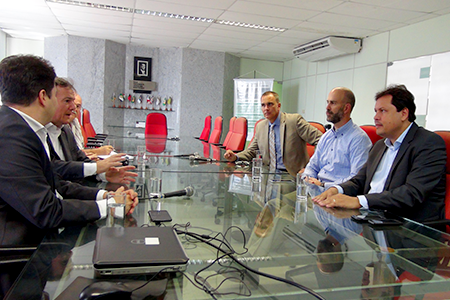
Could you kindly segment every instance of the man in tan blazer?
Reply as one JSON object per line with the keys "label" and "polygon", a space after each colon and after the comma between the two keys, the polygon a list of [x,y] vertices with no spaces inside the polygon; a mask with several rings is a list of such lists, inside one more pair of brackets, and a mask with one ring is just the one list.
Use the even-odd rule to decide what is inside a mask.
{"label": "man in tan blazer", "polygon": [[305,167],[309,160],[306,144],[316,145],[322,135],[320,131],[311,125],[300,114],[292,114],[280,112],[281,105],[278,94],[272,91],[268,91],[263,94],[261,98],[261,105],[263,113],[266,119],[258,123],[255,129],[255,136],[252,142],[247,149],[237,154],[230,150],[226,151],[223,157],[229,161],[244,160],[249,161],[256,156],[256,151],[260,150],[264,165],[270,165],[269,144],[269,126],[274,124],[276,161],[276,168],[280,170],[287,170],[290,174],[294,175],[300,170]]}

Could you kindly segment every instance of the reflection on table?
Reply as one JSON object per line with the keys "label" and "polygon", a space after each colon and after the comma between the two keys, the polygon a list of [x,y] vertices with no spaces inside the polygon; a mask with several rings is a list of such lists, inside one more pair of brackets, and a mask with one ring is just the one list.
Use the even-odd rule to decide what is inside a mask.
{"label": "reflection on table", "polygon": [[[162,193],[178,190],[191,185],[196,192],[189,198],[181,197],[162,199],[142,199],[133,215],[126,218],[125,226],[155,226],[149,219],[148,211],[157,207],[168,211],[174,221],[165,225],[207,236],[225,235],[226,242],[235,250],[234,257],[258,273],[247,271],[241,266],[224,257],[218,262],[218,251],[205,243],[201,243],[183,234],[179,235],[190,261],[184,276],[178,273],[159,275],[158,280],[165,279],[159,299],[211,299],[210,295],[201,288],[194,286],[189,280],[202,282],[215,296],[229,299],[246,298],[251,294],[255,299],[314,299],[310,295],[293,285],[274,280],[261,274],[269,274],[313,289],[327,299],[367,299],[405,295],[421,295],[439,292],[450,294],[450,281],[442,272],[440,260],[448,261],[449,249],[446,243],[449,239],[448,235],[406,220],[403,226],[378,230],[367,225],[353,222],[350,217],[361,212],[348,210],[326,209],[313,205],[310,199],[305,207],[299,208],[296,203],[295,180],[289,174],[264,174],[261,182],[254,183],[248,172],[169,172],[163,172]],[[41,299],[42,294],[58,300],[79,282],[92,280],[95,276],[92,261],[96,229],[106,225],[103,220],[81,228],[66,228],[61,232],[49,233],[27,266],[8,299]],[[149,280],[151,275],[137,275],[119,280]],[[145,184],[142,171],[140,183]]]}

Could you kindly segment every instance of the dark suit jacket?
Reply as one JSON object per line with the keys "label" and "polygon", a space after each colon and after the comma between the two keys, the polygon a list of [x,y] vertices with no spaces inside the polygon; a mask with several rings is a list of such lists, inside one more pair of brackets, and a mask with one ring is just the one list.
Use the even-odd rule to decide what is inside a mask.
{"label": "dark suit jacket", "polygon": [[374,174],[384,153],[387,148],[383,140],[378,141],[370,151],[368,160],[355,177],[340,185],[344,189],[344,193],[351,196],[366,195],[370,209],[382,209],[418,221],[444,219],[444,211],[445,186],[446,146],[441,137],[413,123],[409,131],[401,145],[390,171],[382,193],[367,194]]}
{"label": "dark suit jacket", "polygon": [[49,229],[98,220],[100,216],[97,204],[93,201],[67,200],[59,200],[55,195],[55,190],[57,186],[60,193],[65,199],[77,195],[77,199],[95,199],[96,190],[65,182],[60,185],[59,181],[53,172],[51,163],[39,138],[18,113],[3,105],[0,109],[0,235],[0,245],[38,244]]}
{"label": "dark suit jacket", "polygon": [[93,162],[93,161],[88,158],[83,151],[79,149],[76,143],[72,130],[67,126],[63,126],[61,129],[61,134],[58,139],[65,157],[65,161],[61,160],[58,154],[52,149],[52,160],[53,166],[55,170],[59,175],[62,179],[74,181],[82,183],[83,185],[88,184],[88,185],[92,182],[98,182],[95,175],[85,178],[83,164]]}

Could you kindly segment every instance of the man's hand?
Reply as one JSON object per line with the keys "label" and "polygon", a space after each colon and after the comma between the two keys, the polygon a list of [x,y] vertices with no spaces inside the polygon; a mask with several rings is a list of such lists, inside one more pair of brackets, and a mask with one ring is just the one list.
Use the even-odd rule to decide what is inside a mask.
{"label": "man's hand", "polygon": [[125,166],[121,167],[112,167],[108,170],[107,170],[105,174],[106,176],[106,180],[112,183],[115,183],[128,184],[131,182],[135,182],[134,176],[135,177],[139,176],[138,175],[138,174],[133,172],[129,172],[130,170],[134,170],[136,168],[133,166]]}
{"label": "man's hand", "polygon": [[229,161],[233,162],[236,161],[237,157],[235,153],[231,150],[227,150],[224,155],[224,158]]}
{"label": "man's hand", "polygon": [[122,161],[124,161],[123,155],[124,157],[127,153],[118,153],[120,154],[115,154],[103,160],[96,161],[97,165],[97,174],[99,174],[105,172],[111,168],[112,167],[117,167],[122,165]]}
{"label": "man's hand", "polygon": [[110,145],[106,145],[98,148],[87,149],[83,149],[83,150],[87,156],[92,155],[90,154],[103,155],[108,155],[115,149]]}
{"label": "man's hand", "polygon": [[115,149],[110,145],[106,145],[98,148],[95,148],[93,152],[97,154],[98,155],[108,155]]}
{"label": "man's hand", "polygon": [[323,187],[322,182],[317,179],[312,177],[308,177],[308,183],[317,185],[318,186]]}
{"label": "man's hand", "polygon": [[338,194],[338,192],[337,188],[333,187],[327,190],[319,195],[313,198],[312,197],[312,201],[316,202],[317,203],[326,199],[329,197],[333,196]]}
{"label": "man's hand", "polygon": [[353,197],[342,194],[339,194],[336,188],[332,187],[323,193],[317,196],[312,199],[317,205],[326,207],[330,208],[335,207],[340,207],[344,208],[357,209],[361,207],[361,206],[357,197]]}
{"label": "man's hand", "polygon": [[86,155],[90,160],[94,161],[98,161],[99,159],[97,155],[93,153],[86,153]]}
{"label": "man's hand", "polygon": [[126,215],[129,215],[133,213],[135,208],[138,204],[138,195],[134,190],[130,189],[124,191],[124,187],[121,187],[117,189],[116,192],[124,192],[127,194],[126,197]]}

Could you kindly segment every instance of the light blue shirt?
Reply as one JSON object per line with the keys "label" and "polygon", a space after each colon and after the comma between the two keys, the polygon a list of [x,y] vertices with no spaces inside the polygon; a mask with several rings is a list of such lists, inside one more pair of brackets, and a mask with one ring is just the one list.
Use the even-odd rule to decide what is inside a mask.
{"label": "light blue shirt", "polygon": [[346,124],[336,130],[334,128],[327,131],[320,139],[316,147],[314,154],[307,165],[303,174],[309,176],[316,178],[323,182],[325,189],[337,184],[347,181],[357,174],[357,173],[367,160],[369,151],[373,145],[366,133],[360,127],[349,120]]}
{"label": "light blue shirt", "polygon": [[[269,136],[270,134],[270,127],[274,124],[273,126],[275,135],[275,148],[277,160],[277,164],[276,168],[279,169],[286,169],[285,165],[284,167],[283,159],[281,151],[280,132],[280,117],[281,113],[280,111],[274,123],[269,123]],[[270,138],[267,139],[270,140]]]}
{"label": "light blue shirt", "polygon": [[[393,146],[389,139],[385,139],[385,144],[387,148],[379,164],[370,184],[369,194],[376,193],[381,193],[384,189],[385,184],[389,173],[396,156],[403,141],[405,137],[409,131],[412,125],[412,122],[408,127],[399,137],[394,143]],[[357,196],[362,207],[367,209],[369,208],[367,198],[362,195]]]}

